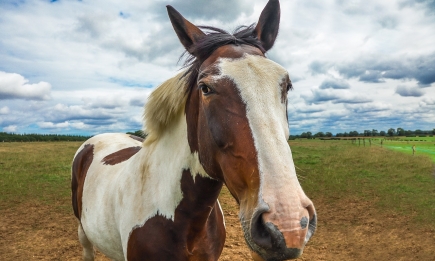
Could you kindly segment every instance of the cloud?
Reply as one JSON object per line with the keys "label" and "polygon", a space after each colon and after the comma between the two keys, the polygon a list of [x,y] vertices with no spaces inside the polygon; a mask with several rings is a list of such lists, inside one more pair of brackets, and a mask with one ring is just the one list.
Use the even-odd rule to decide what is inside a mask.
{"label": "cloud", "polygon": [[0,70],[0,100],[13,99],[38,100],[49,100],[51,97],[50,90],[51,92],[51,85],[46,82],[41,82],[34,84],[29,84],[27,79],[20,75],[15,73],[8,73]]}
{"label": "cloud", "polygon": [[[172,0],[167,3],[171,5],[185,17],[188,19],[218,19],[222,21],[236,20],[238,16],[245,14],[246,16],[250,16],[254,9],[254,4],[249,0],[244,0],[234,1],[230,0],[210,1],[205,2],[200,0]],[[161,2],[155,2],[155,4],[152,8],[159,14],[162,19],[166,19],[167,15],[166,8],[164,8]]]}
{"label": "cloud", "polygon": [[319,87],[321,89],[349,89],[350,87],[349,83],[348,83],[344,80],[340,79],[332,78],[331,79],[327,79],[323,81]]}
{"label": "cloud", "polygon": [[5,106],[1,108],[0,109],[0,115],[5,115],[10,113],[10,111],[9,107]]}
{"label": "cloud", "polygon": [[325,74],[329,68],[331,66],[327,63],[318,61],[314,61],[309,64],[309,68],[311,72],[312,75]]}
{"label": "cloud", "polygon": [[381,27],[389,29],[394,29],[398,26],[399,22],[398,23],[398,18],[394,16],[388,16],[388,15],[378,19],[377,21]]}
{"label": "cloud", "polygon": [[[0,130],[14,126],[21,132],[81,133],[92,134],[107,132],[134,130],[141,127],[142,107],[150,91],[166,79],[174,75],[181,66],[177,61],[183,50],[167,16],[165,5],[171,4],[194,24],[215,26],[230,31],[240,24],[247,25],[256,21],[267,0],[215,1],[186,0],[150,1],[106,1],[16,1],[0,1],[0,71],[17,74],[22,80],[12,92],[0,87]],[[305,131],[336,131],[363,130],[368,126],[381,130],[388,126],[417,126],[422,129],[431,127],[435,112],[433,97],[435,97],[435,46],[433,1],[416,0],[382,1],[310,1],[281,1],[281,18],[279,35],[274,47],[266,56],[287,68],[296,89],[289,94],[288,112],[293,135]],[[28,90],[40,90],[42,85],[50,83],[51,89],[36,95]],[[417,95],[421,92],[425,95],[402,97],[399,93]]]}
{"label": "cloud", "polygon": [[435,13],[435,1],[431,0],[406,0],[400,2],[401,7],[409,6],[415,8],[419,9],[423,9],[425,11],[426,15],[434,15]]}
{"label": "cloud", "polygon": [[396,89],[396,93],[403,97],[420,97],[424,95],[424,92],[420,89],[416,87],[410,87],[398,85]]}
{"label": "cloud", "polygon": [[17,131],[17,126],[15,125],[11,125],[9,126],[3,127],[3,131],[5,132],[9,132],[13,133]]}
{"label": "cloud", "polygon": [[86,108],[82,106],[78,105],[73,105],[57,104],[49,110],[45,116],[45,119],[50,122],[57,122],[55,123],[77,120],[92,122],[96,122],[101,123],[102,121],[106,121],[114,119],[117,115],[113,109],[111,113],[107,110],[101,108],[95,109]]}
{"label": "cloud", "polygon": [[351,104],[372,102],[372,99],[360,94],[354,94],[346,90],[324,89],[314,89],[311,91],[311,95],[300,95],[305,100],[307,104],[315,104],[322,103],[330,101],[333,103],[351,103]]}
{"label": "cloud", "polygon": [[419,85],[423,87],[426,87],[435,82],[435,53],[431,54],[412,58],[396,59],[390,59],[383,61],[376,59],[361,59],[342,65],[336,66],[340,74],[347,78],[358,78],[360,82],[377,83],[383,82],[387,79],[406,80],[417,80]]}
{"label": "cloud", "polygon": [[42,122],[38,123],[38,126],[43,129],[59,129],[66,128],[70,126],[69,122],[65,121],[67,122],[58,123],[48,122]]}
{"label": "cloud", "polygon": [[422,100],[422,102],[424,105],[433,106],[435,105],[435,99],[433,98],[426,98]]}
{"label": "cloud", "polygon": [[358,104],[346,104],[345,107],[346,108],[351,111],[355,113],[366,113],[381,112],[388,111],[391,109],[391,105],[378,102],[370,102],[372,103]]}

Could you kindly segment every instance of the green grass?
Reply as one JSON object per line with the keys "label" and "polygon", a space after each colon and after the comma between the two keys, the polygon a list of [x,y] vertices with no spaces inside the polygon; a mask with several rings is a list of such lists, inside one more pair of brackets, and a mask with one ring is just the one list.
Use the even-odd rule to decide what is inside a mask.
{"label": "green grass", "polygon": [[428,136],[424,136],[422,137],[399,137],[399,140],[404,141],[419,141],[430,142],[435,143],[435,138],[433,135],[432,137]]}
{"label": "green grass", "polygon": [[434,167],[433,163],[427,156],[421,155],[412,156],[383,148],[374,145],[365,147],[352,144],[350,141],[289,141],[293,152],[294,161],[303,187],[309,196],[325,199],[328,204],[334,205],[336,201],[353,197],[368,201],[375,202],[379,212],[391,211],[412,216],[418,225],[426,224],[435,225],[435,188]]}
{"label": "green grass", "polygon": [[[412,155],[412,146],[415,145],[416,149],[416,155],[425,155],[432,159],[433,162],[435,162],[435,137],[402,137],[395,140],[387,140],[383,142],[383,147],[393,150],[399,151],[407,154]],[[375,142],[376,145],[380,145],[380,140]]]}
{"label": "green grass", "polygon": [[[53,205],[65,205],[65,201],[70,197],[70,170],[72,159],[77,148],[80,146],[81,142],[62,142],[6,143],[0,143],[0,191],[0,209],[7,208],[26,201],[34,200]],[[61,208],[70,209],[70,206],[60,206]]]}
{"label": "green grass", "polygon": [[[322,199],[323,204],[333,208],[337,201],[343,202],[353,198],[374,202],[379,212],[393,212],[412,216],[416,225],[425,226],[435,226],[435,183],[433,162],[426,156],[418,152],[421,145],[416,144],[418,154],[414,156],[373,145],[364,147],[353,144],[349,141],[340,141],[298,140],[290,142],[294,160],[301,183],[308,196],[314,199]],[[71,212],[70,201],[70,169],[72,158],[76,150],[80,146],[80,142],[40,142],[36,143],[0,143],[0,210],[28,201],[36,201],[56,206],[62,211]],[[388,140],[384,145],[390,145]]]}

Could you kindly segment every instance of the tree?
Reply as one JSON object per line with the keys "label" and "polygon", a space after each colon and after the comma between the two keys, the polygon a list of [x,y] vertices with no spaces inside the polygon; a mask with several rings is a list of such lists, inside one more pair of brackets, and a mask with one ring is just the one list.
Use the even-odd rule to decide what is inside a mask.
{"label": "tree", "polygon": [[379,134],[381,136],[386,136],[386,132],[384,131],[380,131]]}
{"label": "tree", "polygon": [[435,127],[432,131],[432,134],[435,135]]}
{"label": "tree", "polygon": [[307,138],[310,139],[312,138],[312,133],[311,132],[307,132]]}
{"label": "tree", "polygon": [[330,132],[326,132],[325,135],[327,137],[332,137],[332,133]]}
{"label": "tree", "polygon": [[372,136],[378,136],[379,134],[377,130],[376,129],[372,129]]}
{"label": "tree", "polygon": [[400,136],[405,136],[405,130],[402,128],[397,128],[397,135]]}
{"label": "tree", "polygon": [[319,132],[315,134],[314,137],[323,137],[326,135],[322,132]]}
{"label": "tree", "polygon": [[350,132],[349,133],[349,137],[355,137],[359,136],[359,133],[356,131],[352,131]]}
{"label": "tree", "polygon": [[395,135],[396,131],[395,133],[395,129],[391,128],[389,130],[388,128],[387,134],[388,132],[388,136],[390,136],[390,137]]}
{"label": "tree", "polygon": [[372,131],[368,130],[364,130],[364,136],[372,136]]}

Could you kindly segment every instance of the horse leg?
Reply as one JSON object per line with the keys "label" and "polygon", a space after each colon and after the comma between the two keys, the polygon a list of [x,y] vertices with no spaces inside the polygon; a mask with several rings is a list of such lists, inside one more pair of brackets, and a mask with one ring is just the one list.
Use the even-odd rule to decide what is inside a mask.
{"label": "horse leg", "polygon": [[87,237],[81,225],[82,224],[79,224],[78,229],[78,233],[79,241],[81,244],[83,248],[83,260],[86,261],[93,261],[94,259],[94,249],[92,244]]}

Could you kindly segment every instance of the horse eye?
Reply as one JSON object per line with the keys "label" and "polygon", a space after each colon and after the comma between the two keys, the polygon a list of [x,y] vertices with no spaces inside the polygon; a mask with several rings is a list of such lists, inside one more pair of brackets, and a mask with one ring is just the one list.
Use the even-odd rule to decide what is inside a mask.
{"label": "horse eye", "polygon": [[203,84],[202,84],[198,87],[201,89],[202,93],[206,95],[207,94],[211,93],[212,91],[207,85]]}
{"label": "horse eye", "polygon": [[287,85],[287,93],[288,91],[293,89],[292,84],[290,81]]}

